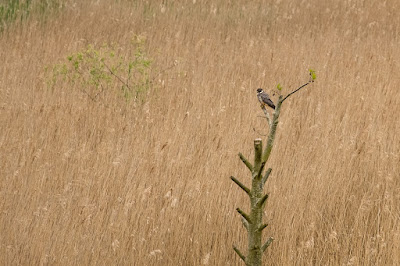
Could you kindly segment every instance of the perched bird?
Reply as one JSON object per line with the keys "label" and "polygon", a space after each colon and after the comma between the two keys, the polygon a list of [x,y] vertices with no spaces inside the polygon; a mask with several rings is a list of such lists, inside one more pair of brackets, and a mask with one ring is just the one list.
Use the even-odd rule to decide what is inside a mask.
{"label": "perched bird", "polygon": [[260,88],[258,89],[257,90],[257,95],[259,102],[263,105],[267,105],[273,109],[275,109],[275,105],[274,104],[267,93],[266,93]]}

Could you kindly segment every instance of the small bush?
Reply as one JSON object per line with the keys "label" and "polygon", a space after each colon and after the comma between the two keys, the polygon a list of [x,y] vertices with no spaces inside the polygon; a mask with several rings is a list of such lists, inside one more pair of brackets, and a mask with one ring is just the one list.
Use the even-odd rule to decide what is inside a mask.
{"label": "small bush", "polygon": [[[116,44],[109,45],[105,44],[98,48],[93,45],[89,45],[83,50],[67,56],[65,63],[57,64],[47,69],[48,76],[47,81],[49,86],[54,90],[55,86],[60,80],[66,82],[67,84],[76,86],[93,100],[97,100],[100,95],[107,92],[116,91],[126,100],[144,101],[145,93],[150,89],[150,83],[151,61],[143,50],[145,39],[140,36],[136,36],[131,42],[131,46],[128,50]],[[126,50],[130,51],[126,56]]]}

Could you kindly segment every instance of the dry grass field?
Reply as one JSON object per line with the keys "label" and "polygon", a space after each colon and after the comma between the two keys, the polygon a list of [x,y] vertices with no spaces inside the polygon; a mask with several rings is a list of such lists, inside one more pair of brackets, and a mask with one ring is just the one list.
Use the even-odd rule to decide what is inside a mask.
{"label": "dry grass field", "polygon": [[[232,175],[250,185],[250,175],[237,156],[239,151],[251,160],[253,156],[253,140],[268,132],[256,95],[256,89],[261,86],[270,94],[279,82],[286,94],[308,80],[308,67],[317,70],[318,80],[284,102],[274,148],[268,164],[273,170],[264,190],[271,194],[265,209],[265,220],[269,225],[263,236],[276,238],[263,257],[266,265],[400,265],[400,30],[400,1],[343,1],[194,1],[103,1],[68,2],[63,10],[43,24],[34,14],[27,20],[16,23],[0,36],[0,261],[0,265],[243,265],[231,245],[246,249],[247,235],[235,210],[237,206],[249,211],[247,196],[228,178]],[[135,34],[146,38],[145,51],[152,60],[152,83],[143,103],[125,101],[111,88],[95,103],[76,86],[60,81],[52,91],[46,84],[45,67],[61,62],[71,53],[81,50],[89,44],[118,43],[123,47]]]}

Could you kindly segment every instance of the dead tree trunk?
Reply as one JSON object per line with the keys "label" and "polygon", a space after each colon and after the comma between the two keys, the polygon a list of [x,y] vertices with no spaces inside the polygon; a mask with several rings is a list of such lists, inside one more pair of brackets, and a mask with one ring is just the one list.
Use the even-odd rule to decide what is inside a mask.
{"label": "dead tree trunk", "polygon": [[267,224],[263,223],[263,210],[265,203],[268,198],[268,194],[264,194],[263,189],[266,181],[271,173],[272,169],[268,168],[263,175],[264,168],[270,156],[273,146],[277,129],[281,107],[283,102],[290,96],[305,86],[314,81],[315,77],[315,73],[312,74],[312,79],[308,82],[286,96],[287,97],[280,96],[275,108],[275,111],[271,120],[265,106],[262,107],[268,121],[269,129],[269,133],[266,146],[263,151],[262,140],[258,138],[254,140],[255,157],[254,158],[254,166],[239,152],[239,156],[242,161],[251,172],[252,180],[252,184],[251,189],[247,187],[237,179],[231,175],[231,180],[237,184],[240,188],[246,192],[250,199],[250,205],[251,209],[249,215],[239,208],[235,209],[242,217],[242,222],[248,233],[248,242],[247,257],[234,245],[233,248],[240,258],[249,266],[262,266],[262,254],[272,242],[273,238],[269,237],[263,245],[262,242],[262,232],[267,226]]}

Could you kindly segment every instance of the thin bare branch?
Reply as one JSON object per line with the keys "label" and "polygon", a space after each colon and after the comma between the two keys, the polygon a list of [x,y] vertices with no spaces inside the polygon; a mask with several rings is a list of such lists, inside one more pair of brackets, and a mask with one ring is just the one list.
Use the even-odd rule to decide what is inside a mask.
{"label": "thin bare branch", "polygon": [[275,239],[272,237],[270,237],[265,243],[262,247],[262,252],[264,252],[273,241]]}
{"label": "thin bare branch", "polygon": [[262,133],[258,131],[253,127],[253,131],[257,133],[259,135],[264,137],[268,135],[266,134],[262,134]]}
{"label": "thin bare branch", "polygon": [[241,219],[243,226],[246,228],[247,232],[249,228],[249,224],[242,216]]}
{"label": "thin bare branch", "polygon": [[271,121],[270,116],[265,106],[263,105],[261,105],[261,107],[264,113],[268,123],[269,129],[271,126]]}
{"label": "thin bare branch", "polygon": [[249,195],[250,195],[250,189],[248,188],[238,180],[234,177],[232,176],[230,177],[233,182],[235,183],[241,188]]}
{"label": "thin bare branch", "polygon": [[259,170],[257,174],[257,178],[259,178],[260,177],[263,170],[265,166],[266,162],[262,162]]}
{"label": "thin bare branch", "polygon": [[246,258],[237,247],[236,249],[236,246],[233,246],[234,251],[235,251],[240,258],[245,262]]}
{"label": "thin bare branch", "polygon": [[262,179],[262,186],[264,186],[272,170],[272,168],[271,168],[267,169],[267,170],[265,174]]}
{"label": "thin bare branch", "polygon": [[268,198],[268,196],[270,195],[266,194],[258,201],[258,204],[257,202],[258,207],[262,206]]}
{"label": "thin bare branch", "polygon": [[253,171],[253,167],[251,163],[246,159],[242,153],[239,153],[239,156],[242,161],[247,167],[250,171]]}
{"label": "thin bare branch", "polygon": [[112,69],[104,62],[103,63],[106,68],[107,68],[111,75],[113,75],[115,77],[124,85],[130,90],[132,90],[132,88],[128,85],[126,81],[122,79],[119,75],[116,75]]}
{"label": "thin bare branch", "polygon": [[249,215],[248,215],[243,211],[239,208],[236,209],[239,214],[249,223],[251,223],[251,219],[250,219]]}
{"label": "thin bare branch", "polygon": [[290,93],[284,98],[283,99],[281,102],[283,103],[287,98],[301,89],[309,84],[313,82],[314,81],[308,81],[308,82],[304,84],[295,90]]}
{"label": "thin bare branch", "polygon": [[280,110],[282,105],[282,96],[280,96],[279,99],[279,101],[277,102],[275,110],[271,124],[270,131],[267,141],[262,158],[263,163],[264,162],[267,162],[271,153],[276,132],[278,123],[279,121]]}
{"label": "thin bare branch", "polygon": [[267,224],[263,224],[256,230],[260,232],[261,231],[264,229],[269,225]]}

